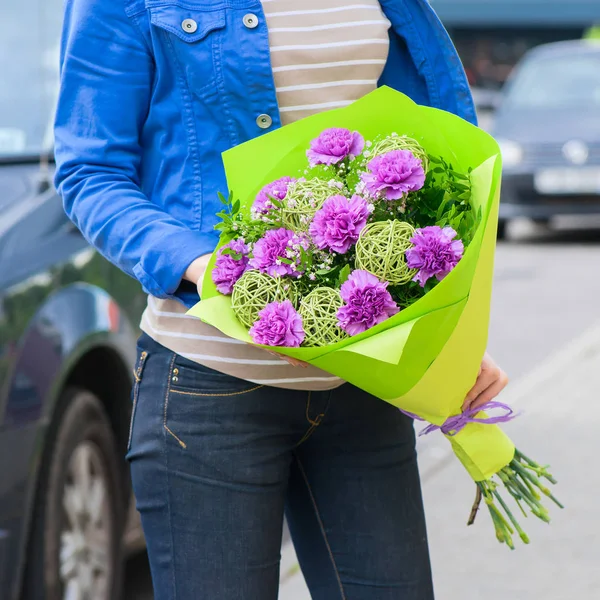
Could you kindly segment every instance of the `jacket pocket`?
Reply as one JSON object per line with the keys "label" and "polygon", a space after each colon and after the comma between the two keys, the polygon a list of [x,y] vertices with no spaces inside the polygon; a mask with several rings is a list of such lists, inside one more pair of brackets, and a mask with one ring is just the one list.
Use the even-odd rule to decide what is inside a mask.
{"label": "jacket pocket", "polygon": [[186,8],[171,0],[162,1],[146,0],[146,4],[150,17],[150,22],[156,35],[160,38],[159,46],[166,50],[168,62],[174,61],[176,70],[184,77],[192,92],[201,95],[217,86],[219,74],[219,61],[222,38],[226,24],[226,13],[225,8],[212,9],[206,6],[191,8]]}
{"label": "jacket pocket", "polygon": [[139,351],[136,365],[133,372],[134,378],[132,393],[132,407],[127,448],[127,452],[129,452],[131,448],[134,421],[136,413],[141,382],[145,364],[148,357],[148,351]]}

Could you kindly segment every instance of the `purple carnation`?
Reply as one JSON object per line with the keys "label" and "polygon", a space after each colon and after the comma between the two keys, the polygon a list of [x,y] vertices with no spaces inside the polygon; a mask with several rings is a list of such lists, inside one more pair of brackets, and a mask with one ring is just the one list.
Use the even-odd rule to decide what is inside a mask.
{"label": "purple carnation", "polygon": [[386,200],[396,200],[402,198],[406,193],[416,191],[423,187],[425,180],[425,174],[421,160],[408,150],[393,150],[372,159],[367,166],[369,171],[361,174],[361,178],[364,183],[369,194],[375,197],[385,196]]}
{"label": "purple carnation", "polygon": [[250,336],[255,343],[270,346],[299,347],[305,337],[305,333],[303,327],[302,317],[298,314],[289,300],[281,302],[272,302],[259,312],[258,318],[249,331]]}
{"label": "purple carnation", "polygon": [[[217,258],[212,273],[212,278],[219,292],[226,295],[231,294],[235,283],[244,273],[248,265],[249,260],[247,255],[250,249],[241,237],[226,244],[217,251]],[[239,257],[235,257],[228,253],[223,254],[224,249],[229,249]]]}
{"label": "purple carnation", "polygon": [[309,232],[316,246],[321,249],[325,249],[342,254],[346,253],[357,241],[360,233],[365,226],[371,211],[371,207],[364,198],[355,194],[350,200],[341,195],[334,195],[327,199],[321,209],[317,211],[309,228]]}
{"label": "purple carnation", "polygon": [[307,156],[312,167],[320,164],[329,165],[336,164],[347,158],[353,159],[361,153],[364,147],[364,139],[359,132],[351,132],[350,130],[342,128],[330,128],[325,130],[316,138],[311,141],[310,148],[307,152]]}
{"label": "purple carnation", "polygon": [[342,285],[340,290],[341,296],[345,303],[337,312],[338,325],[351,336],[359,334],[380,323],[399,312],[398,308],[387,289],[387,283],[381,283],[377,277],[365,270],[355,270],[350,275],[347,281]]}
{"label": "purple carnation", "polygon": [[252,211],[256,214],[268,214],[274,207],[271,199],[274,198],[278,200],[282,200],[286,197],[289,185],[295,181],[294,178],[285,176],[270,183],[263,187],[257,195],[252,206]]}
{"label": "purple carnation", "polygon": [[421,229],[417,229],[411,241],[414,246],[405,251],[407,266],[412,269],[419,269],[413,280],[419,282],[423,288],[427,281],[434,276],[439,280],[443,279],[457,264],[463,255],[464,249],[463,241],[454,239],[458,233],[451,227],[430,226]]}
{"label": "purple carnation", "polygon": [[[299,269],[301,249],[307,250],[309,245],[307,239],[290,230],[283,228],[266,231],[263,237],[255,243],[253,250],[253,257],[249,262],[250,267],[275,277],[289,275],[298,277],[302,274]],[[285,260],[293,260],[292,264],[286,264]]]}

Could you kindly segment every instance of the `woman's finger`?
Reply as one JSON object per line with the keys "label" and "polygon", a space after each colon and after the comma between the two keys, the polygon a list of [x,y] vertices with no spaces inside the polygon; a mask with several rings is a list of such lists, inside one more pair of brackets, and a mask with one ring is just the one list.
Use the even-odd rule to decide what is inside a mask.
{"label": "woman's finger", "polygon": [[482,369],[474,385],[467,395],[463,404],[463,410],[469,409],[473,401],[489,387],[492,385],[497,378],[495,373],[489,370]]}
{"label": "woman's finger", "polygon": [[266,351],[271,354],[287,362],[292,366],[305,368],[308,367],[308,363],[293,358],[274,351]]}
{"label": "woman's finger", "polygon": [[508,382],[507,376],[503,373],[500,377],[471,402],[470,407],[472,409],[479,408],[499,395],[506,386]]}

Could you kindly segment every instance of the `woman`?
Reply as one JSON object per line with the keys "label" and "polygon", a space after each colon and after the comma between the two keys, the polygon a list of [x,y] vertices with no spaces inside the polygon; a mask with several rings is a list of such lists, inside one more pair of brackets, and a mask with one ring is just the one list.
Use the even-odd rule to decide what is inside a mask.
{"label": "woman", "polygon": [[[135,370],[134,405],[128,453],[136,497],[147,541],[156,600],[268,600],[277,597],[280,547],[284,508],[303,571],[315,600],[429,600],[433,594],[412,422],[393,407],[325,373],[235,341],[184,314],[198,299],[197,285],[217,241],[218,192],[227,190],[220,154],[228,148],[310,114],[349,103],[384,83],[422,102],[476,120],[462,66],[445,31],[425,0],[234,0],[67,0],[62,52],[62,84],[56,124],[57,185],[69,216],[98,250],[141,283],[149,297]],[[506,377],[488,357],[465,404],[483,404],[504,388]]]}

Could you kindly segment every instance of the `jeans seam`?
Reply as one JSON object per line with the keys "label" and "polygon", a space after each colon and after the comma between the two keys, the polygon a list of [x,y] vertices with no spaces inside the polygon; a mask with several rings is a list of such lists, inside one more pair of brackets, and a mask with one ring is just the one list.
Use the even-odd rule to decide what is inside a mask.
{"label": "jeans seam", "polygon": [[141,383],[143,370],[148,354],[145,350],[140,355],[140,357],[137,365],[133,370],[134,381],[132,411],[131,411],[129,431],[127,446],[127,453],[131,448],[134,420],[137,408],[139,393],[139,388]]}
{"label": "jeans seam", "polygon": [[296,448],[308,439],[320,424],[325,414],[324,412],[319,414],[314,420],[310,418],[309,411],[310,410],[311,396],[312,392],[308,390],[308,393],[305,416],[310,426],[306,431],[302,437],[295,446]]}
{"label": "jeans seam", "polygon": [[314,427],[318,426],[321,422],[330,403],[328,403],[325,411],[317,415],[314,420],[310,418],[309,412],[310,408],[312,393],[310,390],[308,394],[306,409],[306,418],[309,423]]}
{"label": "jeans seam", "polygon": [[167,422],[167,413],[171,388],[171,381],[173,368],[176,355],[174,352],[171,362],[169,370],[167,387],[165,397],[164,403],[163,418],[163,426],[166,431],[179,443],[182,448],[186,449],[187,445],[168,427]]}
{"label": "jeans seam", "polygon": [[338,583],[341,596],[341,600],[347,600],[341,579],[329,541],[327,537],[321,516],[304,468],[298,456],[296,458],[300,472],[306,485],[309,495],[321,533],[329,555],[334,571]]}
{"label": "jeans seam", "polygon": [[309,438],[316,428],[316,426],[315,425],[311,425],[300,440],[296,445],[295,447],[299,446]]}
{"label": "jeans seam", "polygon": [[229,397],[241,395],[249,393],[265,387],[264,385],[259,385],[249,389],[237,392],[225,393],[204,393],[184,391],[176,389],[170,388],[170,392],[177,394],[202,397]]}
{"label": "jeans seam", "polygon": [[[173,600],[177,600],[177,586],[175,572],[175,564],[174,566],[175,557],[174,546],[175,548],[171,511],[171,490],[169,474],[170,471],[167,444],[165,443],[163,447],[163,452],[165,461],[167,486],[166,492],[167,502],[167,511],[169,527],[169,531],[171,563],[171,574],[172,584]],[[170,387],[171,375],[174,365],[176,355],[174,352],[169,367],[169,375],[166,389],[164,414],[166,420],[166,404],[167,406]]]}

